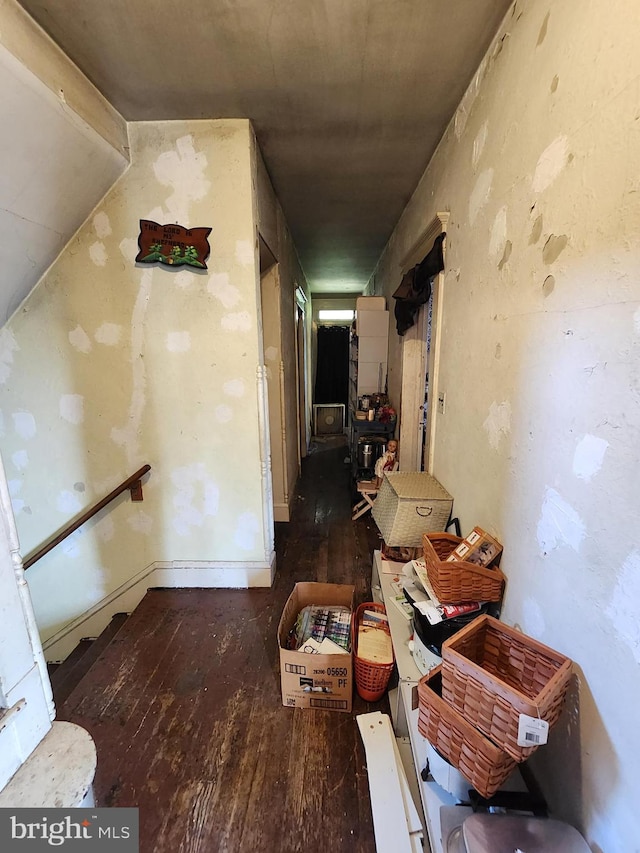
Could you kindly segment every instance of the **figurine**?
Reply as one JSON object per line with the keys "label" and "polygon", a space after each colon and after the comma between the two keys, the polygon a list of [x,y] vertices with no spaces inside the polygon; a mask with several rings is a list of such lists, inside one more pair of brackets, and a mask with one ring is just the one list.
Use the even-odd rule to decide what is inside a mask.
{"label": "figurine", "polygon": [[398,470],[399,464],[397,458],[398,442],[394,439],[390,439],[387,445],[387,450],[376,462],[375,467],[376,487],[379,489],[385,473],[393,472]]}

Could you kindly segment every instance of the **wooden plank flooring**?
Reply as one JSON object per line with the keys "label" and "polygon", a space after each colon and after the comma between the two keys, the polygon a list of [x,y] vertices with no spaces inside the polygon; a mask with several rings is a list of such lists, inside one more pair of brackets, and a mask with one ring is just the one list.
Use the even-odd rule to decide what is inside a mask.
{"label": "wooden plank flooring", "polygon": [[141,853],[206,853],[246,851],[371,853],[375,850],[366,766],[354,714],[386,708],[385,703],[366,704],[355,695],[353,715],[327,711],[286,709],[281,703],[276,632],[281,610],[296,580],[355,583],[357,602],[368,600],[372,550],[378,543],[377,530],[369,515],[352,524],[350,519],[351,493],[345,447],[332,441],[314,445],[314,451],[305,461],[291,523],[278,525],[276,546],[278,571],[272,590],[151,590],[59,710],[58,717],[79,723],[93,735],[99,752],[95,791],[98,806],[136,806],[140,808]]}

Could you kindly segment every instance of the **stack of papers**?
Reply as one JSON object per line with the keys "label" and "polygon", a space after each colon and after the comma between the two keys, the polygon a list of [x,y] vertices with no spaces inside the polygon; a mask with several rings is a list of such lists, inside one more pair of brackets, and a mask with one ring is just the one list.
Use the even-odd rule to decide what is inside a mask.
{"label": "stack of papers", "polygon": [[360,624],[358,628],[358,638],[357,657],[370,663],[385,664],[391,664],[393,660],[392,644],[387,616],[380,611],[370,610],[365,610]]}

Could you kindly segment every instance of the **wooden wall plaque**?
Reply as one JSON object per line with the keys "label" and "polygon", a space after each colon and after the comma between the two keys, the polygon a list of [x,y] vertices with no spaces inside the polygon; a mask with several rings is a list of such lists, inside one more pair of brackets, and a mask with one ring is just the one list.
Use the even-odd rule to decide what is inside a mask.
{"label": "wooden wall plaque", "polygon": [[188,229],[176,224],[161,225],[153,221],[141,219],[138,241],[139,251],[135,261],[139,263],[159,263],[169,266],[178,266],[187,265],[207,270],[206,261],[210,252],[208,237],[211,232],[211,228],[194,228]]}

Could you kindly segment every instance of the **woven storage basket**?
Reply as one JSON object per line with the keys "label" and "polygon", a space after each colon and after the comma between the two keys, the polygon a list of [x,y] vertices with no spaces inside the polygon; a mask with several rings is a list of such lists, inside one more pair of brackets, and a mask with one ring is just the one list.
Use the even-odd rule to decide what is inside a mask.
{"label": "woven storage basket", "polygon": [[421,734],[455,767],[464,775],[474,789],[487,798],[492,796],[515,768],[517,762],[480,733],[441,697],[441,666],[437,666],[418,682],[419,710],[418,727]]}
{"label": "woven storage basket", "polygon": [[387,546],[422,547],[422,533],[444,531],[450,516],[453,503],[453,499],[438,481],[426,472],[396,472],[385,475],[372,510],[372,515]]}
{"label": "woven storage basket", "polygon": [[488,568],[462,560],[449,562],[444,561],[463,539],[453,535],[442,533],[424,533],[422,541],[427,574],[436,596],[441,603],[459,603],[468,601],[501,602],[506,578],[497,567]]}
{"label": "woven storage basket", "polygon": [[385,693],[395,663],[386,664],[379,664],[364,660],[358,657],[358,628],[362,620],[364,609],[386,613],[384,606],[373,602],[367,602],[358,606],[352,622],[352,648],[354,664],[354,671],[356,688],[360,697],[366,701],[371,702],[378,701]]}
{"label": "woven storage basket", "polygon": [[517,744],[519,717],[521,713],[545,720],[550,726],[554,725],[560,715],[572,670],[572,661],[546,646],[485,614],[479,617],[443,643],[443,699],[518,762],[525,760],[538,746],[522,747]]}

